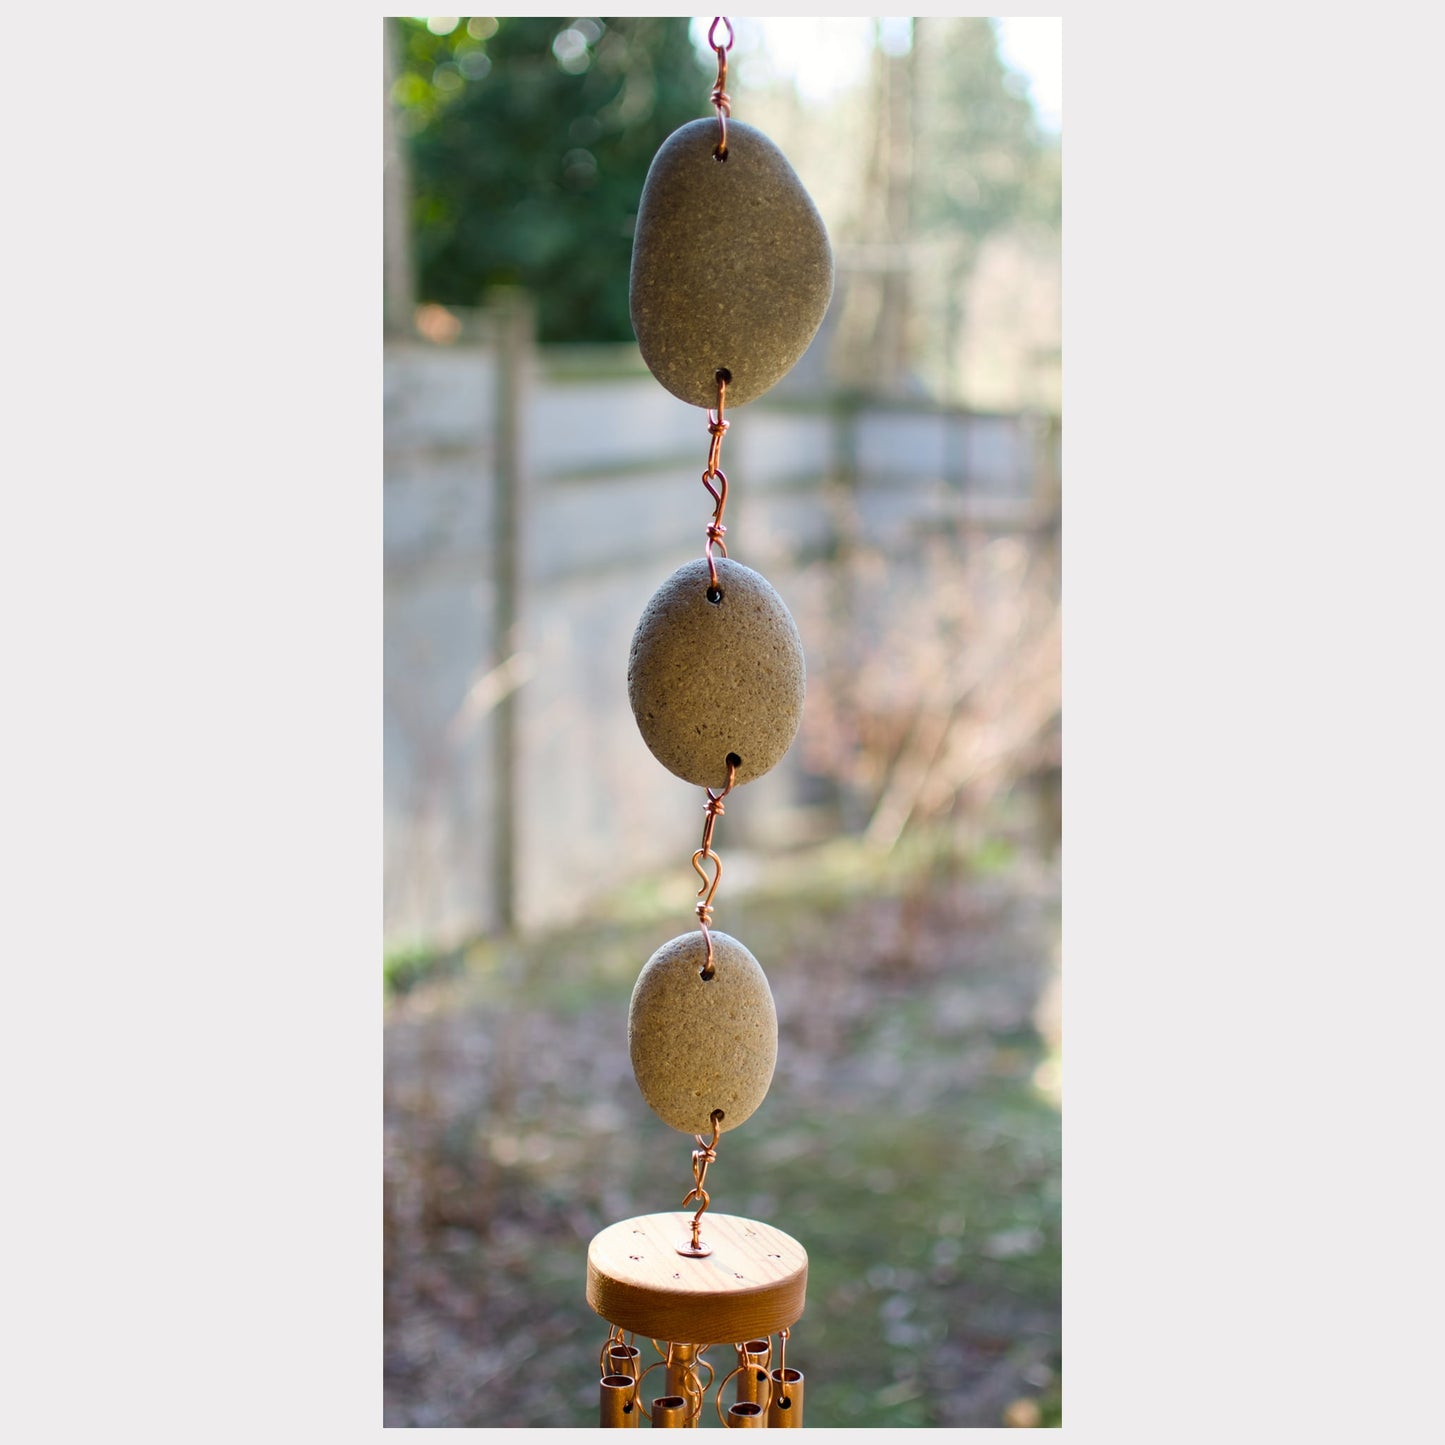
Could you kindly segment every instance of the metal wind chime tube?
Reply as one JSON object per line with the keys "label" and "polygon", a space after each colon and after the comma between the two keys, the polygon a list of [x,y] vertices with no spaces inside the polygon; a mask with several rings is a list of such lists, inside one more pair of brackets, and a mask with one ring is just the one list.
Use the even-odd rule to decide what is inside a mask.
{"label": "metal wind chime tube", "polygon": [[636,1382],[630,1375],[607,1374],[602,1376],[600,1383],[601,1403],[600,1426],[604,1428],[621,1427],[634,1427],[639,1424],[640,1412],[638,1406]]}
{"label": "metal wind chime tube", "polygon": [[[586,1299],[610,1329],[599,1355],[600,1423],[604,1428],[697,1428],[717,1371],[706,1353],[732,1351],[737,1363],[717,1380],[713,1406],[725,1428],[800,1427],[804,1376],[784,1359],[790,1331],[805,1310],[807,1251],[785,1232],[760,1221],[709,1211],[708,1171],[718,1160],[720,1135],[747,1122],[769,1091],[777,1055],[777,1014],[764,970],[744,944],[712,926],[723,865],[713,837],[733,791],[769,772],[791,745],[801,720],[805,679],[802,643],[788,609],[764,577],[728,557],[723,518],[729,493],[720,450],[731,423],[724,413],[760,396],[792,368],[817,332],[832,294],[833,260],[823,223],[791,165],[766,135],[731,118],[726,83],[732,24],[717,16],[707,37],[718,59],[712,119],[693,121],[668,137],[652,161],[639,206],[630,279],[632,321],[645,362],[669,393],[706,410],[709,447],[702,483],[714,503],[701,559],[682,567],[655,592],[634,632],[628,666],[628,698],[643,739],[664,768],[704,791],[704,826],[691,864],[699,879],[696,929],[658,947],[636,981],[629,1011],[628,1050],[643,1099],[665,1124],[693,1137],[692,1184],[678,1210],[626,1218],[595,1235],[587,1254]],[[644,1367],[635,1336],[651,1341],[658,1358]]]}

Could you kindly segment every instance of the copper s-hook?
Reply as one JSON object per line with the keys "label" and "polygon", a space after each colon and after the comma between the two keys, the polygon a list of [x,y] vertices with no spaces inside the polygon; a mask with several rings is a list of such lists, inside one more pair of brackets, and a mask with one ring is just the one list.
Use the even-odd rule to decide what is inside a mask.
{"label": "copper s-hook", "polygon": [[[741,760],[737,754],[729,753],[726,758],[727,784],[719,791],[705,789],[707,800],[705,807],[706,817],[701,845],[692,855],[692,865],[702,882],[697,894],[699,901],[695,909],[704,939],[706,954],[704,966],[700,975],[705,980],[711,980],[715,975],[712,940],[710,930],[714,898],[722,873],[722,861],[711,845],[716,821],[725,811],[724,800],[734,787]],[[715,870],[710,879],[701,860],[711,860]]]}
{"label": "copper s-hook", "polygon": [[723,1110],[715,1109],[711,1111],[712,1139],[706,1142],[700,1134],[694,1136],[698,1146],[692,1153],[694,1185],[682,1201],[685,1205],[697,1199],[701,1202],[691,1222],[691,1236],[688,1245],[680,1246],[677,1252],[694,1257],[701,1257],[711,1253],[711,1248],[700,1240],[700,1224],[702,1216],[710,1204],[710,1197],[704,1186],[709,1165],[716,1161],[716,1148],[720,1134],[720,1127],[725,1115]]}

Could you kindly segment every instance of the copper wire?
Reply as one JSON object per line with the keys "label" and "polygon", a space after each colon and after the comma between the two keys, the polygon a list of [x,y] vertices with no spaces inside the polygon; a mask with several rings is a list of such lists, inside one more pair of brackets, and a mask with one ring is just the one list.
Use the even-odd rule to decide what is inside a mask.
{"label": "copper wire", "polygon": [[[723,1412],[722,1399],[729,1383],[736,1377],[752,1367],[743,1359],[744,1353],[742,1345],[736,1345],[740,1363],[724,1377],[718,1387],[718,1391],[715,1397],[715,1406],[720,1422],[725,1428],[729,1428]],[[767,1390],[766,1398],[760,1402],[761,1410],[765,1414],[771,1404],[772,1398],[772,1380],[765,1367]],[[771,1360],[771,1351],[767,1359]]]}
{"label": "copper wire", "polygon": [[[712,847],[712,840],[717,818],[725,812],[724,800],[734,787],[741,760],[732,752],[726,758],[727,784],[721,791],[706,789],[705,821],[701,845],[692,855],[692,865],[702,882],[697,894],[699,901],[695,909],[705,944],[706,958],[700,977],[710,981],[715,975],[710,927],[713,913],[713,900],[722,875],[722,860]],[[702,860],[711,861],[715,870],[710,879]]]}
{"label": "copper wire", "polygon": [[692,1152],[692,1165],[694,1177],[694,1186],[681,1202],[685,1205],[696,1199],[701,1201],[691,1223],[690,1249],[698,1250],[701,1217],[710,1204],[710,1197],[704,1186],[708,1168],[717,1159],[716,1148],[720,1134],[720,1126],[725,1114],[721,1109],[714,1109],[710,1116],[712,1127],[712,1141],[705,1141],[700,1134],[694,1136],[699,1147]]}
{"label": "copper wire", "polygon": [[[737,1353],[738,1365],[723,1379],[719,1385],[715,1403],[720,1422],[727,1428],[727,1422],[722,1409],[722,1397],[729,1383],[737,1376],[752,1367],[747,1360],[746,1342],[734,1342],[733,1347]],[[771,1405],[772,1397],[771,1361],[772,1355],[771,1336],[767,1338],[767,1352],[761,1367],[763,1380],[767,1387],[767,1396],[760,1404],[764,1414]]]}
{"label": "copper wire", "polygon": [[[715,17],[708,33],[708,43],[716,52],[718,67],[716,80],[710,99],[717,111],[720,128],[720,139],[713,153],[715,160],[726,162],[728,153],[727,140],[727,119],[730,114],[730,97],[726,91],[727,68],[726,53],[732,46],[734,39],[733,27],[728,17]],[[719,21],[727,27],[728,40],[725,46],[717,44],[716,32]]]}
{"label": "copper wire", "polygon": [[604,1376],[615,1373],[607,1368],[608,1358],[613,1346],[621,1346],[628,1354],[626,1373],[632,1378],[632,1396],[630,1408],[638,1408],[640,1387],[646,1371],[639,1372],[639,1358],[634,1358],[635,1352],[626,1332],[621,1326],[610,1325],[608,1335],[599,1355],[599,1369]]}
{"label": "copper wire", "polygon": [[[691,1405],[688,1420],[689,1424],[699,1419],[704,1399],[715,1378],[715,1370],[711,1363],[703,1358],[709,1344],[694,1346],[691,1358],[686,1361],[682,1386],[684,1399]],[[670,1377],[678,1342],[668,1341],[665,1350],[655,1337],[651,1342],[661,1358],[645,1369],[638,1381],[638,1389],[642,1379],[655,1368],[662,1367],[667,1371]],[[697,1379],[696,1366],[699,1362],[709,1370],[709,1380],[705,1386]]]}
{"label": "copper wire", "polygon": [[[606,1363],[610,1352],[615,1345],[627,1350],[632,1348],[631,1343],[626,1337],[628,1332],[620,1326],[611,1325],[606,1339],[599,1353],[599,1370],[604,1374],[615,1372],[606,1369]],[[635,1375],[635,1362],[630,1362],[627,1373]]]}
{"label": "copper wire", "polygon": [[[709,569],[711,593],[717,591],[718,577],[713,555],[714,546],[720,547],[724,558],[729,554],[723,539],[727,529],[721,522],[727,499],[728,484],[726,476],[719,467],[722,439],[732,423],[724,419],[727,386],[730,376],[722,369],[716,373],[718,392],[717,408],[708,410],[708,428],[711,438],[707,465],[702,475],[702,482],[716,504],[711,522],[707,528],[705,554]],[[720,484],[716,489],[712,484],[714,479]]]}
{"label": "copper wire", "polygon": [[[697,1404],[690,1418],[695,1422],[699,1420],[706,1395],[711,1388],[716,1378],[716,1372],[711,1362],[703,1357],[710,1345],[704,1344],[697,1347],[694,1357],[694,1367],[689,1376],[698,1387]],[[709,1371],[708,1381],[704,1385],[698,1378],[695,1368],[700,1365]]]}
{"label": "copper wire", "polygon": [[745,1364],[740,1364],[725,1376],[719,1385],[717,1394],[715,1398],[715,1407],[720,1423],[727,1429],[727,1422],[722,1410],[722,1399],[728,1385],[735,1377],[747,1368]]}
{"label": "copper wire", "polygon": [[[633,1391],[633,1401],[635,1405],[640,1404],[642,1385],[646,1378],[654,1369],[666,1367],[670,1360],[662,1358],[645,1367],[635,1381]],[[653,1340],[654,1348],[658,1348],[660,1354],[662,1353],[655,1340]]]}

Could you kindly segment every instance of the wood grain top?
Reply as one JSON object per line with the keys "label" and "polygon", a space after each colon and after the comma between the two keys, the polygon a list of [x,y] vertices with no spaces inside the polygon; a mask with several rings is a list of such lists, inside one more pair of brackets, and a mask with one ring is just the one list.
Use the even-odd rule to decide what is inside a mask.
{"label": "wood grain top", "polygon": [[767,1224],[736,1216],[709,1212],[703,1216],[701,1238],[713,1251],[702,1259],[676,1253],[690,1239],[691,1212],[641,1215],[612,1225],[595,1236],[588,1249],[586,1302],[609,1323],[653,1339],[698,1344],[730,1343],[771,1335],[795,1323],[804,1311],[807,1276],[807,1253],[795,1239]]}

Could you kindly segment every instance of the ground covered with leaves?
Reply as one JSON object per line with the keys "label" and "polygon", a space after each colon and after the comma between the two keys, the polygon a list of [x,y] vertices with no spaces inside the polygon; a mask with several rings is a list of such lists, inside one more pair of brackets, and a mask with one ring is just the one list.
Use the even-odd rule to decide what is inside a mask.
{"label": "ground covered with leaves", "polygon": [[[810,1258],[807,1308],[788,1345],[788,1363],[804,1371],[809,1426],[973,1427],[1060,1424],[1060,1122],[1058,1098],[1058,896],[1056,867],[1029,854],[899,856],[881,864],[846,849],[770,870],[766,888],[720,893],[717,926],[744,941],[766,969],[779,1009],[779,1060],[768,1099],[746,1125],[723,1136],[707,1180],[714,1210],[762,1219],[799,1239]],[[635,898],[629,911],[535,941],[490,941],[427,968],[395,971],[385,1031],[385,1424],[391,1426],[588,1427],[597,1423],[596,1357],[608,1330],[583,1300],[587,1243],[600,1228],[631,1215],[679,1209],[691,1183],[691,1138],[667,1129],[642,1103],[627,1060],[626,1015],[633,979],[656,946],[688,928],[687,902],[680,894],[659,910]],[[719,1424],[710,1400],[702,1424]]]}

